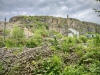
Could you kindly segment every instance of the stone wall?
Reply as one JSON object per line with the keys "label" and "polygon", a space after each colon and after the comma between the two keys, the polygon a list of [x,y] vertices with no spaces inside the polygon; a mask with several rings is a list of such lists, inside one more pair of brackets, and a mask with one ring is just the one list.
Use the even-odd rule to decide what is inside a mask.
{"label": "stone wall", "polygon": [[50,48],[43,46],[42,47],[30,48],[23,48],[23,51],[16,54],[13,52],[20,51],[20,49],[18,48],[13,48],[9,49],[5,48],[0,48],[0,62],[4,63],[3,64],[3,74],[4,74],[10,71],[12,67],[13,67],[18,64],[19,65],[20,65],[33,60],[38,60],[40,57],[41,55],[41,59],[43,56],[43,58],[50,57],[53,53],[53,51],[51,50],[48,49]]}

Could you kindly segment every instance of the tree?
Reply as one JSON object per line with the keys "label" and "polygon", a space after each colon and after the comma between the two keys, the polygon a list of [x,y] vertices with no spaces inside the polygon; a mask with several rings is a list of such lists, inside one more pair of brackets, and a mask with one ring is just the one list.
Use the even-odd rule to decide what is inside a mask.
{"label": "tree", "polygon": [[100,1],[100,0],[96,0],[96,1]]}
{"label": "tree", "polygon": [[13,38],[17,38],[15,39],[19,38],[23,38],[25,36],[24,31],[23,29],[18,27],[18,26],[15,25],[12,31],[12,34]]}
{"label": "tree", "polygon": [[[95,8],[93,9],[96,13],[100,13],[100,11],[100,10],[96,8],[95,10]],[[100,2],[100,0],[96,0],[96,1]],[[100,18],[100,14],[98,15]]]}

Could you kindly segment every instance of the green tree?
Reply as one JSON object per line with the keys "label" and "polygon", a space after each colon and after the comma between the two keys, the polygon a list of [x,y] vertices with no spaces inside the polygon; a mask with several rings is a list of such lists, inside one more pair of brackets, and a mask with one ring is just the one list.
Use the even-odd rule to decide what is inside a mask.
{"label": "green tree", "polygon": [[[97,13],[99,13],[99,15],[98,15],[100,18],[100,10],[97,8],[92,9]],[[100,0],[95,0],[98,2],[100,2]]]}
{"label": "green tree", "polygon": [[24,31],[24,30],[16,25],[15,25],[12,31],[12,34],[13,38],[17,38],[15,39],[19,38],[23,38],[25,36]]}
{"label": "green tree", "polygon": [[12,37],[8,37],[6,40],[6,47],[20,47],[20,45],[25,45],[25,43],[26,39],[25,41],[23,37],[25,36],[24,31],[23,29],[15,25],[13,29],[12,30]]}

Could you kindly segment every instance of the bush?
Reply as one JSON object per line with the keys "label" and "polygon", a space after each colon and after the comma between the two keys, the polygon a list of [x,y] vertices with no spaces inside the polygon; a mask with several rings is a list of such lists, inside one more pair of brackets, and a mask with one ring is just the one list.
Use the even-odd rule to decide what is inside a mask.
{"label": "bush", "polygon": [[27,47],[32,48],[39,46],[43,45],[42,44],[43,39],[41,35],[36,34],[32,37],[27,39],[26,44]]}
{"label": "bush", "polygon": [[60,33],[55,36],[58,38],[60,39],[64,36]]}
{"label": "bush", "polygon": [[90,75],[98,75],[100,72],[99,73],[100,69],[100,60],[99,62],[100,58],[100,48],[95,49],[97,48],[87,48],[85,53],[84,53],[82,57],[81,55],[81,57],[78,64],[84,66],[86,72],[90,72]]}
{"label": "bush", "polygon": [[10,37],[6,39],[6,47],[20,47],[20,45],[24,46],[26,44],[26,40],[24,38],[16,39]]}
{"label": "bush", "polygon": [[94,47],[93,40],[94,39],[88,39],[86,43],[87,43],[89,47]]}
{"label": "bush", "polygon": [[71,43],[75,44],[76,43],[75,38],[71,37],[68,37],[67,42],[70,44]]}
{"label": "bush", "polygon": [[33,74],[35,75],[39,74],[44,75],[60,75],[62,71],[62,67],[63,63],[62,64],[61,58],[56,55],[55,55],[51,58],[43,60],[44,61],[40,63],[42,64],[37,64],[36,68],[35,69]]}
{"label": "bush", "polygon": [[25,36],[24,31],[21,27],[20,29],[19,27],[15,25],[12,31],[12,37],[16,39],[17,38],[23,38]]}
{"label": "bush", "polygon": [[83,66],[71,65],[70,66],[66,66],[63,71],[61,75],[82,75],[86,72],[84,72],[84,67]]}
{"label": "bush", "polygon": [[93,42],[95,46],[100,46],[100,36],[98,35],[96,35],[96,38],[95,36]]}
{"label": "bush", "polygon": [[[5,31],[5,35],[9,35],[10,34],[10,30],[6,29]],[[3,32],[4,34],[4,29]]]}
{"label": "bush", "polygon": [[78,45],[75,47],[75,51],[77,55],[81,57],[82,56],[85,54],[85,50],[83,46],[82,45]]}
{"label": "bush", "polygon": [[29,39],[27,39],[26,46],[30,48],[33,48],[37,46],[34,41],[35,40]]}
{"label": "bush", "polygon": [[65,41],[64,40],[61,44],[61,47],[64,52],[68,52],[69,48],[68,43]]}
{"label": "bush", "polygon": [[51,42],[51,48],[50,46],[51,50],[59,50],[60,49],[59,44],[59,42],[55,36],[53,39],[54,40],[50,40]]}
{"label": "bush", "polygon": [[44,37],[47,37],[48,36],[48,32],[43,26],[42,28],[36,29],[34,32],[34,34],[36,34],[40,35]]}
{"label": "bush", "polygon": [[86,43],[87,39],[86,37],[81,35],[79,38],[83,43]]}
{"label": "bush", "polygon": [[16,40],[15,39],[7,38],[6,41],[6,47],[15,47],[16,43]]}

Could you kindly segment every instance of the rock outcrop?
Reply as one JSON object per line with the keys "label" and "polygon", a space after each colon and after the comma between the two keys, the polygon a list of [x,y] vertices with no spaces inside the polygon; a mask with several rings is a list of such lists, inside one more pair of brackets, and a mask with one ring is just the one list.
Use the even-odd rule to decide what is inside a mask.
{"label": "rock outcrop", "polygon": [[25,21],[29,22],[33,21],[34,23],[34,20],[37,20],[38,22],[42,22],[48,25],[50,31],[51,30],[56,31],[61,33],[65,33],[66,32],[68,28],[72,28],[78,31],[79,31],[80,34],[91,33],[96,33],[94,32],[99,33],[100,33],[100,25],[95,23],[81,21],[73,18],[63,18],[59,17],[47,16],[16,16],[12,17],[9,21],[10,22],[14,22],[21,21],[25,22]]}
{"label": "rock outcrop", "polygon": [[[100,25],[95,23],[81,21],[73,18],[63,18],[59,17],[47,16],[15,16],[11,18],[10,18],[9,22],[6,22],[6,27],[9,31],[10,30],[12,29],[14,25],[18,25],[20,27],[25,28],[25,24],[27,28],[27,25],[34,25],[36,26],[32,29],[36,29],[37,25],[37,24],[46,25],[47,25],[49,30],[51,31],[55,31],[66,35],[67,33],[68,28],[72,28],[78,31],[80,35],[83,35],[87,33],[100,33]],[[4,35],[2,33],[2,31],[4,27],[4,22],[0,22],[0,35]]]}

